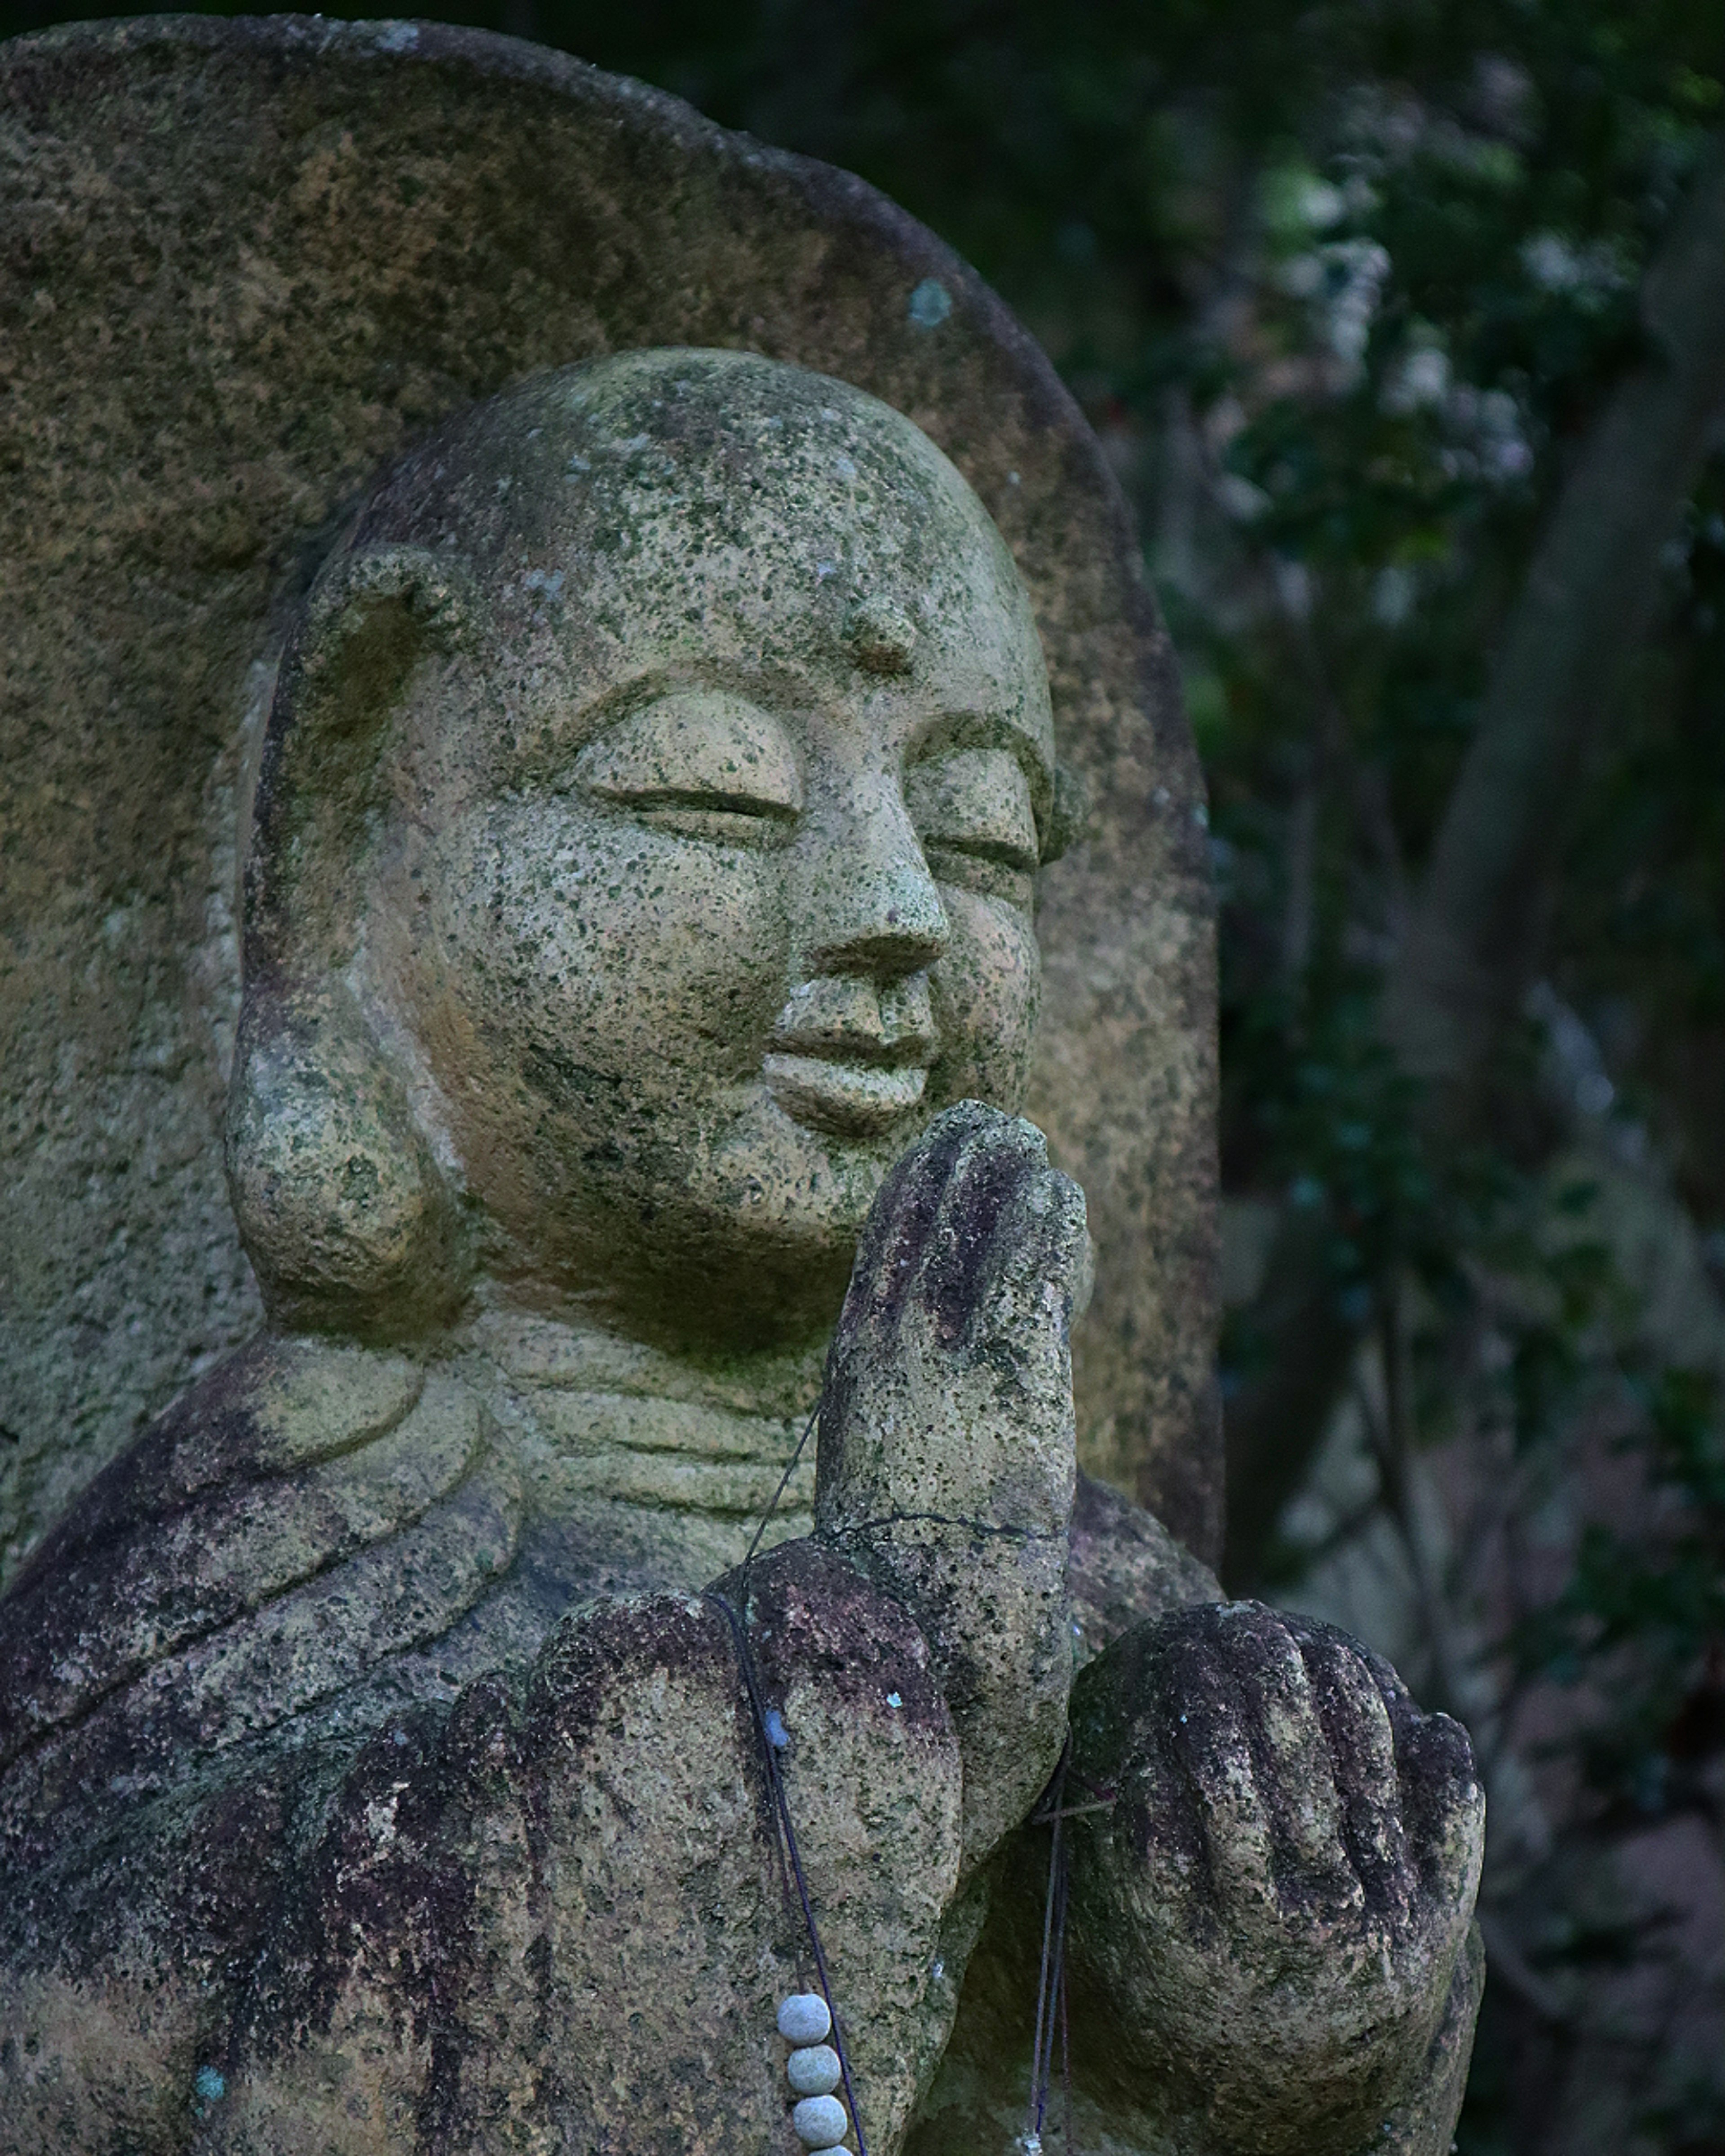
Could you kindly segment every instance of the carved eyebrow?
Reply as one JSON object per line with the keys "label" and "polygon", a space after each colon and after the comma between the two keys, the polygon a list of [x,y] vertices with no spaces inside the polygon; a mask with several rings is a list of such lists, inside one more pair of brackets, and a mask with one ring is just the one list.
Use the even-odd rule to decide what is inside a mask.
{"label": "carved eyebrow", "polygon": [[906,757],[907,768],[961,750],[979,749],[1004,752],[1021,766],[1029,789],[1032,811],[1040,834],[1045,830],[1053,804],[1054,773],[1052,756],[1025,726],[999,712],[966,711],[940,715],[931,720],[912,741]]}
{"label": "carved eyebrow", "polygon": [[583,701],[571,706],[564,714],[564,724],[571,727],[583,745],[665,696],[691,685],[698,690],[702,683],[691,684],[672,667],[660,664],[629,671]]}
{"label": "carved eyebrow", "polygon": [[[716,665],[686,656],[671,660],[661,659],[631,669],[583,701],[572,704],[561,716],[565,738],[572,734],[577,748],[614,728],[639,711],[672,697],[716,696],[733,698],[775,723],[783,723],[777,708],[762,696],[762,682],[753,671],[731,663]],[[791,683],[799,704],[813,701],[793,675]]]}

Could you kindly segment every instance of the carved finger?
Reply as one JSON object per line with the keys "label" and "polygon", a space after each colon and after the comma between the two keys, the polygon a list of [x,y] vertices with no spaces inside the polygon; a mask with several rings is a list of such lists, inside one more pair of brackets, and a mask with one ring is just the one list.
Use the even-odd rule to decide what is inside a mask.
{"label": "carved finger", "polygon": [[1003,1340],[1021,1356],[1040,1346],[1055,1346],[1063,1361],[1079,1282],[1088,1260],[1086,1204],[1082,1191],[1069,1177],[1045,1168],[1024,1177],[1001,1212],[988,1266],[988,1283],[973,1325],[975,1338]]}
{"label": "carved finger", "polygon": [[980,1102],[966,1101],[953,1105],[935,1118],[922,1137],[891,1170],[875,1199],[861,1237],[841,1324],[841,1332],[865,1320],[891,1324],[921,1273],[954,1166],[975,1134],[1007,1120]]}
{"label": "carved finger", "polygon": [[1171,1749],[1191,1789],[1200,1820],[1214,1900],[1225,1911],[1256,1912],[1276,1908],[1272,1825],[1259,1784],[1245,1709],[1223,1657],[1210,1641],[1188,1632],[1168,1645],[1164,1691],[1173,1714],[1168,1733]]}
{"label": "carved finger", "polygon": [[[1070,1829],[1077,1851],[1073,1874],[1097,1902],[1095,1921],[1089,1926],[1090,1948],[1122,1964],[1111,1976],[1128,1996],[1143,1979],[1144,1940],[1159,1938],[1169,1928],[1189,1941],[1202,1937],[1214,1919],[1209,1911],[1211,1870],[1206,1823],[1190,1779],[1174,1758],[1166,1730],[1139,1727],[1137,1748],[1124,1760],[1108,1763],[1114,1802],[1101,1812],[1076,1817]],[[1076,1750],[1083,1757],[1082,1738],[1075,1732]],[[1138,1917],[1143,1928],[1122,1920],[1127,1915]]]}
{"label": "carved finger", "polygon": [[1216,1640],[1253,1743],[1259,1787],[1271,1825],[1277,1872],[1352,1902],[1360,1893],[1342,1841],[1343,1814],[1318,1707],[1298,1644],[1279,1614],[1260,1604],[1240,1602],[1217,1610],[1214,1621]]}
{"label": "carved finger", "polygon": [[1484,1799],[1469,1737],[1461,1725],[1445,1715],[1422,1713],[1388,1661],[1356,1644],[1355,1651],[1377,1686],[1388,1715],[1394,1737],[1402,1818],[1409,1856],[1429,1891],[1450,1903],[1462,1896],[1469,1908],[1477,1881],[1483,1845]]}
{"label": "carved finger", "polygon": [[1170,1945],[1176,1957],[1213,1937],[1216,1923],[1205,1825],[1193,1779],[1177,1755],[1173,1740],[1180,1702],[1173,1697],[1162,1628],[1147,1624],[1127,1635],[1080,1674],[1070,1702],[1071,1789],[1106,1790],[1110,1802],[1077,1813],[1070,1821],[1076,1949],[1093,1964],[1114,1996],[1127,2001],[1160,1984]]}
{"label": "carved finger", "polygon": [[842,1312],[829,1351],[821,1409],[823,1475],[831,1474],[834,1451],[849,1426],[856,1390],[872,1344],[892,1338],[922,1273],[948,1179],[967,1141],[976,1130],[1005,1119],[979,1103],[967,1101],[943,1111],[887,1177],[865,1222]]}
{"label": "carved finger", "polygon": [[1472,1905],[1482,1858],[1485,1800],[1467,1732],[1446,1714],[1421,1715],[1415,1711],[1396,1732],[1402,1812],[1411,1854],[1430,1893],[1464,1916]]}
{"label": "carved finger", "polygon": [[1372,1902],[1382,1904],[1406,1871],[1408,1855],[1399,1805],[1399,1784],[1392,1726],[1379,1683],[1351,1640],[1333,1627],[1309,1620],[1289,1619],[1288,1629],[1301,1649],[1328,1751],[1342,1813],[1343,1835],[1348,1856]]}
{"label": "carved finger", "polygon": [[999,1266],[997,1234],[1027,1181],[1047,1171],[1046,1144],[1042,1134],[1025,1121],[999,1116],[971,1131],[952,1163],[927,1250],[919,1293],[942,1345],[949,1348],[977,1339],[981,1316]]}

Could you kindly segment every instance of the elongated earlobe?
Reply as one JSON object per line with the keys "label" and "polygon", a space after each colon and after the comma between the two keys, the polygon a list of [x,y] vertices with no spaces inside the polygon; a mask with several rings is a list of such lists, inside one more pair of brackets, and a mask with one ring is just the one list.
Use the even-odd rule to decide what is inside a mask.
{"label": "elongated earlobe", "polygon": [[290,1330],[330,1330],[372,1339],[408,1339],[447,1321],[465,1291],[467,1269],[460,1211],[399,1084],[351,996],[338,984],[290,999],[261,993],[247,998],[228,1105],[226,1152],[230,1193],[241,1235],[273,1322]]}

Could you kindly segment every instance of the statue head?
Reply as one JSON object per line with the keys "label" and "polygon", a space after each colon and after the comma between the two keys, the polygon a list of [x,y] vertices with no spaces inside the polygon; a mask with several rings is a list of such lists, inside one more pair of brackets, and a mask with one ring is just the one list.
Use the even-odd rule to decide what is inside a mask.
{"label": "statue head", "polygon": [[855,388],[752,355],[671,350],[633,353],[537,377],[473,409],[424,442],[373,490],[316,582],[284,660],[262,752],[247,874],[244,1001],[228,1127],[230,1181],[244,1239],[278,1320],[383,1337],[435,1329],[482,1274],[530,1303],[666,1338],[744,1343],[814,1332],[836,1314],[861,1223],[888,1167],[942,1106],[964,1096],[1019,1107],[1038,1009],[1035,870],[1059,844],[1052,724],[1041,646],[1012,557],[965,480],[914,424]]}

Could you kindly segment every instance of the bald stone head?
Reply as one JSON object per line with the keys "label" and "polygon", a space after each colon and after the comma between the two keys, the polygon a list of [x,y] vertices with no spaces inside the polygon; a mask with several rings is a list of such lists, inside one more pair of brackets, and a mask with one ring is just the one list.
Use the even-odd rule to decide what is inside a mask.
{"label": "bald stone head", "polygon": [[[1032,898],[1054,804],[1053,736],[1043,654],[1013,560],[973,493],[935,446],[901,415],[848,386],[745,354],[673,351],[632,354],[543,377],[475,408],[404,460],[377,490],[320,583],[271,716],[249,891],[248,1006],[229,1144],[242,1227],[291,1315],[298,1272],[331,1306],[377,1305],[353,1329],[423,1324],[480,1270],[542,1307],[572,1306],[639,1330],[742,1342],[831,1322],[862,1220],[888,1167],[945,1104],[973,1096],[1015,1111],[1025,1084],[1039,996]],[[284,1122],[300,1129],[298,1192],[280,1137]]]}

